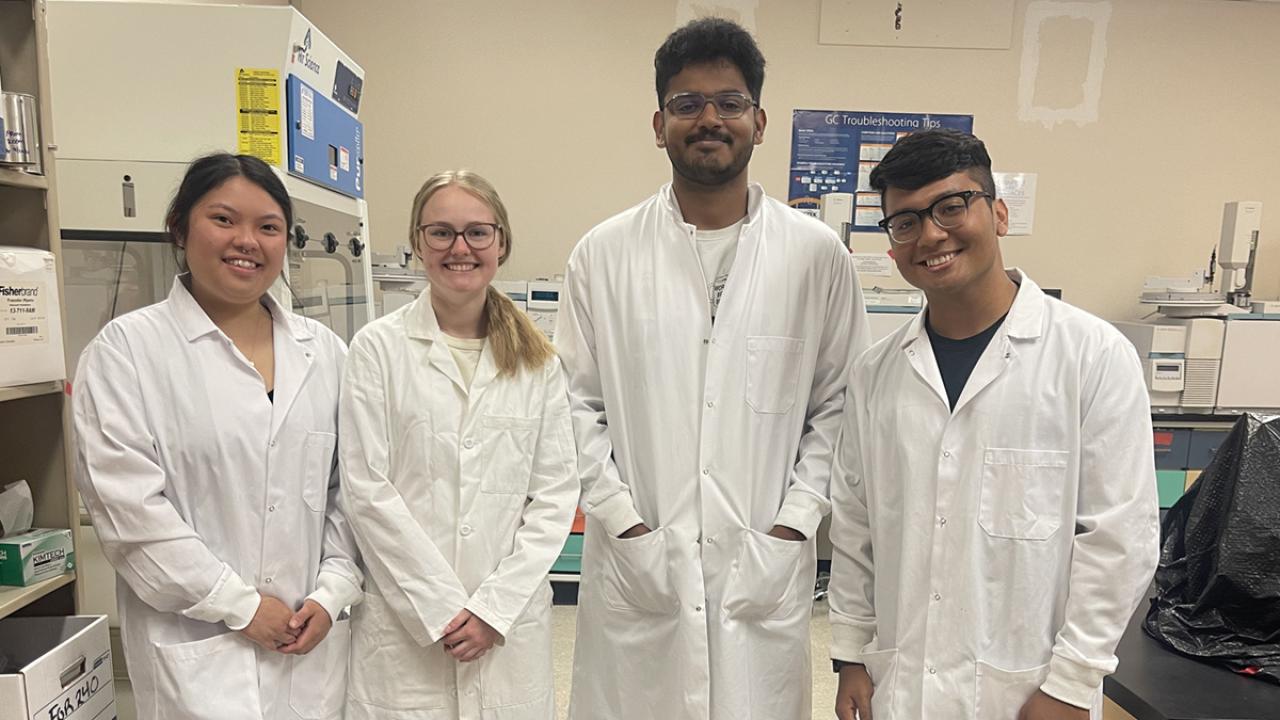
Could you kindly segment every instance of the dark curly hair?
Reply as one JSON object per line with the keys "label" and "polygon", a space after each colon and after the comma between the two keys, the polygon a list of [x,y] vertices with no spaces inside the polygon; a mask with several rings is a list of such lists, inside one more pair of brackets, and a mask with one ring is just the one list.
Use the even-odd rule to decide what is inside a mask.
{"label": "dark curly hair", "polygon": [[750,33],[734,22],[720,18],[709,17],[692,21],[670,34],[655,55],[656,87],[658,103],[661,109],[670,80],[687,66],[722,61],[735,65],[742,74],[752,97],[758,104],[760,100],[765,71],[765,60]]}

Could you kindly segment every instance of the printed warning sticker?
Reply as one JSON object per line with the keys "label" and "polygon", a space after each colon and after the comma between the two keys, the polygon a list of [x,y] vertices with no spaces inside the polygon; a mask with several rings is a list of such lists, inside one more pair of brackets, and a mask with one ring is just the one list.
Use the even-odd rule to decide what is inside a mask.
{"label": "printed warning sticker", "polygon": [[281,164],[282,148],[280,106],[280,75],[278,70],[268,69],[238,68],[236,72],[237,92],[237,105],[238,153],[257,157],[272,165]]}

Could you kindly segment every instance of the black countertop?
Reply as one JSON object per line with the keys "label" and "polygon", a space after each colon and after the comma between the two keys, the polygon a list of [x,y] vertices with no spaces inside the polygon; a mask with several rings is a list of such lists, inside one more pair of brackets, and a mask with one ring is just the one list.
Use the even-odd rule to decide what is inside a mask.
{"label": "black countertop", "polygon": [[1144,633],[1141,627],[1150,603],[1144,601],[1131,620],[1117,649],[1119,665],[1116,673],[1104,680],[1104,694],[1138,720],[1280,720],[1280,686],[1258,679],[1245,677],[1223,668],[1205,663],[1174,653]]}

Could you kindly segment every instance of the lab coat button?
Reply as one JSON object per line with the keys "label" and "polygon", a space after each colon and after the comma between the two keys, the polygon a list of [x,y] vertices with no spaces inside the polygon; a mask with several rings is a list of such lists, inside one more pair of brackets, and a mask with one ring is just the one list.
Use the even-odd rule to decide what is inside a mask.
{"label": "lab coat button", "polygon": [[714,537],[708,537],[705,541],[709,544],[714,544],[715,542]]}
{"label": "lab coat button", "polygon": [[714,408],[714,401],[707,400],[706,405],[709,408]]}
{"label": "lab coat button", "polygon": [[269,577],[265,579],[265,583],[267,584],[271,584],[273,581],[274,580],[270,577]]}
{"label": "lab coat button", "polygon": [[470,535],[472,531],[472,527],[465,524],[460,527],[460,534],[465,537]]}
{"label": "lab coat button", "polygon": [[948,458],[952,456],[948,449],[943,451],[943,456]]}
{"label": "lab coat button", "polygon": [[936,601],[940,601],[941,597],[939,593],[934,593],[932,598]]}
{"label": "lab coat button", "polygon": [[277,443],[277,441],[276,440],[272,440],[269,445],[273,448],[276,447]]}
{"label": "lab coat button", "polygon": [[474,447],[474,441],[471,437],[464,440],[463,444],[466,449],[470,449]]}
{"label": "lab coat button", "polygon": [[695,611],[698,612],[702,612],[702,606],[695,606]]}
{"label": "lab coat button", "polygon": [[709,469],[703,467],[702,472],[703,476],[708,476],[709,474]]}
{"label": "lab coat button", "polygon": [[275,510],[275,506],[273,505],[269,505],[267,509],[268,509],[268,512],[274,512]]}
{"label": "lab coat button", "polygon": [[929,674],[934,675],[938,674],[937,673],[936,668],[931,666],[928,669]]}
{"label": "lab coat button", "polygon": [[939,524],[940,526],[944,526],[947,524],[947,520],[944,516],[939,519]]}

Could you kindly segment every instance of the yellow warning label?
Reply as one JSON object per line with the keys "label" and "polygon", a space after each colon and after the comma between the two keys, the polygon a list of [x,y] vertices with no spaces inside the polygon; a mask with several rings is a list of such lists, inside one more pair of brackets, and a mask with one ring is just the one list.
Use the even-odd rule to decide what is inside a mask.
{"label": "yellow warning label", "polygon": [[282,153],[280,106],[280,79],[278,70],[270,69],[238,68],[236,72],[238,122],[238,152],[257,157],[274,166],[281,165]]}

